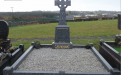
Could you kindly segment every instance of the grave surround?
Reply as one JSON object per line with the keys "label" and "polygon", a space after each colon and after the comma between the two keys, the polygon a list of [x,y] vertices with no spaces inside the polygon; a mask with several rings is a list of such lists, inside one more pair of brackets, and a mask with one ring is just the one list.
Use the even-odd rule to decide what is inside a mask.
{"label": "grave surround", "polygon": [[[100,71],[100,72],[97,71],[97,72],[95,72],[93,71],[93,72],[86,71],[85,73],[84,71],[81,72],[81,71],[68,71],[68,70],[66,70],[65,71],[63,70],[62,72],[61,70],[55,70],[55,71],[53,70],[53,71],[49,71],[49,70],[43,70],[41,71],[41,70],[37,70],[37,68],[42,68],[40,65],[42,65],[42,63],[41,64],[39,63],[39,61],[37,61],[38,62],[38,64],[40,64],[40,65],[38,65],[38,67],[36,68],[36,70],[28,70],[27,69],[23,71],[21,70],[20,71],[16,69],[19,68],[20,65],[22,65],[22,62],[26,62],[26,59],[29,57],[29,54],[31,54],[31,52],[36,52],[36,49],[34,48],[34,46],[35,45],[33,41],[32,45],[26,51],[12,66],[8,66],[8,67],[4,68],[4,70],[3,70],[3,75],[11,75],[12,73],[13,75],[28,75],[29,73],[30,75],[41,75],[42,73],[43,75],[120,75],[120,71],[114,68],[111,67],[110,64],[105,60],[94,47],[92,43],[90,49],[86,49],[87,50],[91,51],[94,55],[97,58],[102,65],[102,67],[104,67],[107,71],[105,71],[104,72],[103,71],[102,72]],[[40,52],[42,52],[43,55],[46,55],[45,53],[47,53],[46,51],[45,53],[41,51],[44,51],[44,49],[47,49],[48,48],[48,49],[52,49],[51,53],[54,50],[52,49],[52,45],[51,44],[42,44],[40,45]],[[67,49],[65,51],[74,50],[77,49],[81,51],[81,49],[85,49],[86,45],[73,45],[73,49]],[[35,64],[30,66],[30,67],[33,66],[34,67],[34,65],[37,65],[37,63],[36,63],[36,59],[32,58],[33,61],[32,62]],[[62,49],[58,49],[58,51],[61,51]],[[51,61],[49,62],[49,61],[47,63],[44,63],[44,64],[50,63]],[[44,60],[44,57],[41,59],[40,60]],[[51,60],[55,58],[53,56]],[[72,54],[76,51],[73,52],[71,52]],[[49,56],[49,58],[52,56]],[[78,58],[75,58],[75,59],[78,59]],[[48,67],[45,65],[45,67]],[[32,68],[29,68],[29,69],[32,69]],[[30,62],[31,65],[32,63]],[[30,63],[26,64],[27,65]],[[96,68],[98,67],[95,66]],[[43,50],[41,50],[42,48]],[[56,51],[56,49],[54,49]],[[37,52],[38,54],[39,52]],[[79,53],[78,51],[77,53]],[[85,60],[87,59],[85,58]],[[91,58],[89,60],[91,60]],[[56,62],[55,64],[57,64]],[[74,64],[76,64],[75,62]],[[64,57],[67,58],[67,57]],[[91,64],[94,65],[94,64]],[[83,65],[82,66],[84,67]],[[88,66],[88,65],[85,65]],[[74,68],[71,68],[74,69]],[[58,52],[58,53],[60,53]],[[55,53],[55,54],[57,54]],[[47,55],[49,55],[47,54]],[[40,56],[38,55],[38,56]],[[61,59],[60,60],[61,61]],[[92,63],[90,62],[90,63]],[[38,51],[39,51],[39,50]],[[87,52],[88,53],[88,52]],[[41,53],[40,54],[41,54]],[[43,53],[44,53],[44,54]],[[62,53],[61,53],[62,54]],[[54,54],[53,54],[54,55]],[[66,55],[66,54],[65,54]],[[67,54],[68,55],[68,54]],[[31,55],[30,56],[31,56]],[[33,55],[34,56],[34,55]],[[61,56],[60,56],[61,57]],[[46,59],[45,59],[46,60]],[[70,59],[71,60],[71,59]],[[66,60],[67,61],[67,60]],[[41,62],[42,62],[42,61]],[[89,63],[89,62],[88,63]],[[56,65],[55,65],[56,66]],[[69,67],[69,66],[68,66]],[[49,69],[49,68],[48,68]],[[80,68],[81,69],[81,68]],[[82,70],[83,70],[83,69]]]}
{"label": "grave surround", "polygon": [[[100,40],[99,48],[99,52],[106,60],[113,68],[116,68],[121,71],[120,64],[121,66],[121,54],[112,47],[119,47],[121,46],[116,44],[118,43],[115,41],[108,41]],[[117,34],[116,36],[118,36]],[[112,63],[112,61],[113,61],[113,62]]]}

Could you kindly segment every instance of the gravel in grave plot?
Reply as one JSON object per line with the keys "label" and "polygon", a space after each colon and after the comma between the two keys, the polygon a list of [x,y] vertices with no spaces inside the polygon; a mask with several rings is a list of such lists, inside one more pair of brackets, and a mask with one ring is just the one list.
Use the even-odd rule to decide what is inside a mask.
{"label": "gravel in grave plot", "polygon": [[27,57],[18,67],[16,70],[19,71],[58,71],[79,72],[107,72],[107,71],[98,59],[93,53],[90,49],[81,48],[65,49],[58,49],[46,48],[42,48],[40,49],[34,49]]}

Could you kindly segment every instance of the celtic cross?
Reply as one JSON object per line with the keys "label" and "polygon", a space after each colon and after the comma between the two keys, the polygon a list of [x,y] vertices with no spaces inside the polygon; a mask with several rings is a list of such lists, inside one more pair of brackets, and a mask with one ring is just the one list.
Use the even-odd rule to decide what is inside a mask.
{"label": "celtic cross", "polygon": [[71,0],[55,0],[55,6],[58,6],[60,9],[59,24],[60,25],[67,25],[66,22],[66,14],[65,9],[69,6],[71,5]]}

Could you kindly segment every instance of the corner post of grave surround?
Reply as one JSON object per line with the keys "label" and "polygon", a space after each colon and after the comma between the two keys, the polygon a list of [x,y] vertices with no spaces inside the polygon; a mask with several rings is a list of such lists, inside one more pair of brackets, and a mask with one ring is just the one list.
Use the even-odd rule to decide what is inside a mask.
{"label": "corner post of grave surround", "polygon": [[5,67],[3,70],[3,75],[12,75],[13,73],[13,68],[11,67]]}
{"label": "corner post of grave surround", "polygon": [[33,42],[30,44],[33,46],[35,46],[35,43]]}
{"label": "corner post of grave surround", "polygon": [[100,40],[100,44],[102,47],[103,43],[105,43],[103,39]]}
{"label": "corner post of grave surround", "polygon": [[90,43],[91,47],[94,47],[93,43]]}
{"label": "corner post of grave surround", "polygon": [[23,53],[24,51],[24,45],[22,44],[20,44],[19,47],[22,51]]}
{"label": "corner post of grave surround", "polygon": [[111,71],[111,75],[120,75],[121,73],[121,71],[117,70],[119,69],[113,68]]}
{"label": "corner post of grave surround", "polygon": [[72,42],[70,42],[70,34],[69,27],[66,23],[66,12],[65,11],[67,7],[71,5],[71,0],[65,0],[67,1],[63,0],[59,1],[61,0],[55,0],[55,6],[58,6],[60,9],[59,23],[60,24],[56,26],[55,31],[55,42],[52,43],[52,48],[55,49],[72,49],[73,45],[72,46]]}

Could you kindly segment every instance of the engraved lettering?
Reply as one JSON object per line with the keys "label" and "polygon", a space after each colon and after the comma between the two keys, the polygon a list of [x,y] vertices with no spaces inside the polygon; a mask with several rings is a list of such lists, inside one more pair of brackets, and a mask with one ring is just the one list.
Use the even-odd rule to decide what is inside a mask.
{"label": "engraved lettering", "polygon": [[55,49],[64,49],[62,48],[66,49],[69,49],[70,47],[70,45],[55,45]]}

